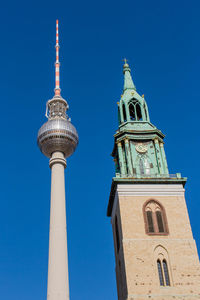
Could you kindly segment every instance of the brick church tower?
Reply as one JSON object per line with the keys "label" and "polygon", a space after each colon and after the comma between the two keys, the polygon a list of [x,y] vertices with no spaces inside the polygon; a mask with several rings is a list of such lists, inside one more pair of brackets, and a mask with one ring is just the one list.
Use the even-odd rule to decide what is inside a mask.
{"label": "brick church tower", "polygon": [[124,89],[118,107],[119,127],[114,136],[115,140],[112,154],[115,164],[116,176],[113,178],[108,206],[107,214],[111,219],[113,231],[116,265],[116,275],[119,300],[139,300],[152,299],[156,300],[193,299],[200,299],[200,266],[195,242],[193,238],[184,195],[186,179],[179,173],[173,175],[169,174],[163,141],[164,137],[163,133],[154,126],[150,121],[147,104],[143,96],[139,95],[133,82],[129,66],[126,61],[123,67],[124,79]]}

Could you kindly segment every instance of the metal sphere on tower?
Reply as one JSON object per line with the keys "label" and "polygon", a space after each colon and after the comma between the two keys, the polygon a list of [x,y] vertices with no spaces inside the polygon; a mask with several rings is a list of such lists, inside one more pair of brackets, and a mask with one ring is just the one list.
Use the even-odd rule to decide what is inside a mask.
{"label": "metal sphere on tower", "polygon": [[72,124],[70,119],[66,113],[69,107],[67,101],[62,98],[60,91],[60,72],[59,51],[58,28],[58,20],[56,26],[56,51],[55,74],[55,93],[54,97],[47,102],[46,116],[49,120],[44,124],[43,124],[38,133],[37,142],[40,149],[42,153],[46,156],[50,158],[54,152],[59,151],[63,153],[65,158],[73,154],[75,150],[78,143],[78,135],[76,129]]}
{"label": "metal sphere on tower", "polygon": [[66,113],[67,103],[62,97],[55,96],[55,97],[47,102],[47,111],[48,121],[44,124],[43,124],[38,133],[38,137],[37,141],[40,149],[43,154],[50,158],[53,152],[59,151],[63,153],[64,157],[68,157],[73,154],[75,150],[78,143],[78,135],[76,129],[72,124]]}

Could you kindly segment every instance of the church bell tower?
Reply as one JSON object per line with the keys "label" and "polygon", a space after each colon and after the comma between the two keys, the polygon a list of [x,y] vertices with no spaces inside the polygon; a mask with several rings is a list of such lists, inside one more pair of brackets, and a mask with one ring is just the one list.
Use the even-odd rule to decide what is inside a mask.
{"label": "church bell tower", "polygon": [[118,112],[119,126],[114,136],[114,148],[112,154],[115,164],[115,177],[113,178],[107,212],[111,220],[113,232],[116,264],[116,275],[118,295],[118,300],[139,300],[152,299],[156,300],[193,299],[200,299],[200,268],[196,245],[192,233],[185,200],[185,192],[184,187],[187,180],[179,174],[169,174],[163,139],[163,133],[154,126],[150,120],[147,104],[143,96],[139,95],[133,82],[129,65],[126,60],[123,67],[124,79],[123,93],[118,104]]}

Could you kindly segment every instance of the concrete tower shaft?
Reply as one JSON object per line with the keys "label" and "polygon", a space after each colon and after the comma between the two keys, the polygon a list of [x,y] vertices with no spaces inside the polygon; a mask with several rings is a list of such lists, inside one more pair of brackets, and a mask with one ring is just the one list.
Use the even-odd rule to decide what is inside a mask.
{"label": "concrete tower shaft", "polygon": [[68,268],[67,241],[66,220],[65,193],[65,181],[64,170],[66,167],[66,160],[64,159],[64,155],[60,152],[54,152],[51,158],[49,163],[51,170],[51,207],[50,218],[49,251],[48,277],[47,300],[69,300],[69,291]]}

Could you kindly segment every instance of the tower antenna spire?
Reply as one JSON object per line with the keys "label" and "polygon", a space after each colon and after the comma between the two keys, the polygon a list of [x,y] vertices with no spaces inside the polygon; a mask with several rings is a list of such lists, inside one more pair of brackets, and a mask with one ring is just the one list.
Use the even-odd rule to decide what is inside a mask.
{"label": "tower antenna spire", "polygon": [[60,85],[60,70],[59,53],[59,29],[58,20],[56,20],[56,44],[55,46],[56,50],[56,54],[55,71],[55,96],[60,96],[61,92]]}

